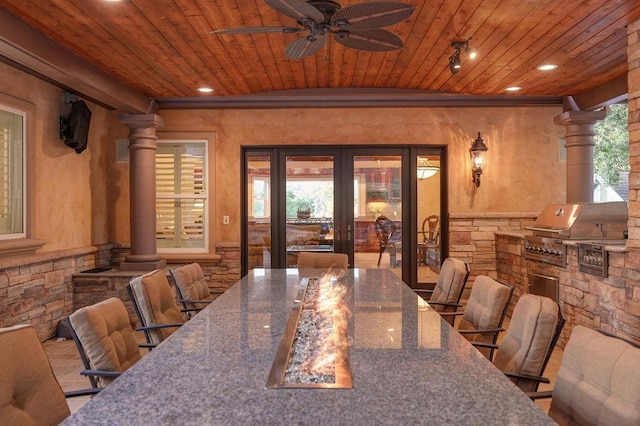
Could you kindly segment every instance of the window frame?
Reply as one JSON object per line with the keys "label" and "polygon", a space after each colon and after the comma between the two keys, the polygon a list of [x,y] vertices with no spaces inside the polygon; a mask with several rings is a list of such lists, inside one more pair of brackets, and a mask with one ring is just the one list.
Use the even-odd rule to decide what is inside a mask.
{"label": "window frame", "polygon": [[27,176],[23,182],[24,191],[23,196],[25,204],[24,212],[26,219],[23,225],[25,233],[25,238],[5,239],[0,240],[0,258],[7,258],[17,256],[26,256],[33,255],[46,244],[46,240],[38,239],[34,237],[38,234],[38,224],[36,220],[36,216],[35,207],[37,199],[37,190],[34,183],[35,179],[28,178],[36,172],[35,158],[34,151],[35,153],[36,105],[29,101],[0,92],[0,103],[13,108],[17,109],[26,113],[26,130],[24,136],[25,143],[23,157],[25,164],[23,172]]}
{"label": "window frame", "polygon": [[27,226],[28,222],[27,207],[27,198],[29,194],[27,192],[27,165],[28,151],[27,153],[28,112],[21,109],[10,106],[0,100],[0,110],[22,117],[22,130],[21,153],[20,161],[21,161],[21,196],[22,204],[21,208],[22,216],[21,220],[22,222],[21,232],[8,234],[0,234],[0,240],[14,240],[25,239],[27,235]]}
{"label": "window frame", "polygon": [[[209,177],[209,171],[211,167],[210,156],[210,140],[206,138],[192,137],[171,137],[173,138],[159,136],[156,142],[158,149],[161,145],[178,144],[182,145],[191,144],[204,144],[203,175],[203,193],[194,194],[193,196],[181,194],[164,195],[160,196],[156,190],[156,211],[158,200],[163,200],[204,199],[204,203],[202,216],[203,220],[203,240],[202,247],[161,247],[157,245],[157,252],[160,254],[172,253],[181,254],[190,254],[209,253],[210,249],[210,231],[209,233],[211,219],[209,213],[210,209],[211,197],[210,189],[212,186]],[[157,184],[158,175],[156,172],[156,188]],[[156,245],[159,242],[156,236]],[[156,151],[156,158],[159,152]]]}
{"label": "window frame", "polygon": [[[253,214],[255,207],[256,201],[261,201],[264,203],[263,210],[264,213],[263,216],[251,216],[252,218],[257,219],[269,219],[271,215],[271,202],[270,197],[271,185],[271,181],[270,176],[253,176],[251,179],[251,191],[252,195],[250,198],[250,210]],[[254,196],[255,192],[255,181],[263,181],[265,184],[265,193],[264,198],[258,198]]]}

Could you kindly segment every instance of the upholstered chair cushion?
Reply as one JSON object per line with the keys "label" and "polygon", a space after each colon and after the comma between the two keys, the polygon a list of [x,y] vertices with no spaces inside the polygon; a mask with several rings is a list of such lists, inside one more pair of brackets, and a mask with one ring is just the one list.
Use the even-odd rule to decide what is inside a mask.
{"label": "upholstered chair cushion", "polygon": [[[446,258],[443,263],[434,289],[429,299],[430,302],[447,303],[459,303],[461,295],[464,289],[468,275],[468,266],[464,261],[453,258]],[[432,308],[436,311],[455,311],[455,309],[446,309],[441,305],[433,305]]]}
{"label": "upholstered chair cushion", "polygon": [[549,414],[559,425],[606,425],[623,426],[640,425],[640,349],[624,341],[581,326],[575,326],[564,352],[561,366],[556,378]]}
{"label": "upholstered chair cushion", "polygon": [[[172,275],[180,296],[183,299],[189,300],[212,301],[213,298],[201,267],[198,263],[191,263],[172,270]],[[202,308],[204,304],[185,303],[186,309],[193,309]]]}
{"label": "upholstered chair cushion", "polygon": [[[184,323],[188,320],[177,303],[172,289],[163,270],[156,270],[141,276],[133,278],[130,282],[130,286],[135,302],[142,317],[143,326],[149,326],[176,323]],[[178,327],[172,327],[149,331],[148,335],[152,344],[159,344],[176,331]]]}
{"label": "upholstered chair cushion", "polygon": [[343,253],[326,253],[300,252],[298,256],[297,267],[301,277],[317,276],[320,274],[329,272],[341,274],[348,268],[348,255]]}
{"label": "upholstered chair cushion", "polygon": [[[141,358],[136,335],[123,302],[117,298],[113,297],[97,304],[82,308],[73,313],[69,318],[72,326],[83,347],[93,369],[107,371],[125,371]],[[99,377],[98,384],[103,387],[114,380],[114,378],[104,377]]]}
{"label": "upholstered chair cushion", "polygon": [[[501,371],[533,376],[540,376],[544,367],[561,318],[558,304],[546,297],[528,294],[522,296],[518,301],[512,314],[508,329],[505,333],[493,362]],[[515,383],[525,392],[531,392],[537,389],[536,382],[519,380]]]}
{"label": "upholstered chair cushion", "polygon": [[46,354],[32,325],[21,325],[0,329],[0,422],[4,425],[56,425],[63,421],[70,413],[64,394],[54,375]]}
{"label": "upholstered chair cushion", "polygon": [[[512,292],[512,288],[501,283],[485,275],[478,275],[475,280],[461,321],[458,326],[458,330],[476,330],[495,329],[501,327]],[[490,343],[495,343],[497,333],[493,332],[484,332],[480,333],[462,334],[469,340],[473,342]],[[489,358],[491,357],[491,351],[483,348],[479,350]]]}

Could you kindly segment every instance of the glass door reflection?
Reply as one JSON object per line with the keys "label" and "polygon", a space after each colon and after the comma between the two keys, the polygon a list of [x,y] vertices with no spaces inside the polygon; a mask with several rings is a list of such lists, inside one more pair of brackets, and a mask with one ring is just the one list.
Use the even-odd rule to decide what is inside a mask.
{"label": "glass door reflection", "polygon": [[296,267],[298,254],[303,251],[318,252],[334,252],[334,156],[313,156],[287,155],[286,161],[286,267]]}
{"label": "glass door reflection", "polygon": [[402,182],[401,177],[402,159],[401,155],[376,156],[368,155],[355,156],[353,158],[354,177],[354,207],[353,211],[354,229],[354,268],[386,268],[394,270],[398,275],[402,277]]}
{"label": "glass door reflection", "polygon": [[269,156],[254,156],[247,159],[247,211],[248,215],[247,220],[248,224],[247,231],[247,265],[249,270],[256,268],[271,268],[271,187],[271,161]]}
{"label": "glass door reflection", "polygon": [[437,280],[441,261],[441,219],[440,215],[441,209],[441,176],[440,172],[441,160],[440,155],[424,155],[418,154],[416,167],[417,187],[416,205],[418,254],[417,259],[417,288],[433,288]]}

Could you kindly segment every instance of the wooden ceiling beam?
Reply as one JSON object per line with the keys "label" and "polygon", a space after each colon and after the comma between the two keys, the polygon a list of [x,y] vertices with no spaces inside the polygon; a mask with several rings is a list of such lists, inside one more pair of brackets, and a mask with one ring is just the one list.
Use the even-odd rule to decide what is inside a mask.
{"label": "wooden ceiling beam", "polygon": [[156,104],[152,99],[133,89],[94,66],[15,17],[4,9],[0,9],[0,60],[6,63],[45,79],[55,85],[109,108],[118,110],[128,113],[146,113],[155,112]]}
{"label": "wooden ceiling beam", "polygon": [[485,107],[563,105],[563,98],[558,96],[495,96],[463,95],[451,93],[398,89],[305,89],[272,92],[260,94],[226,97],[157,98],[160,109],[233,109],[275,108],[331,108],[410,107]]}
{"label": "wooden ceiling beam", "polygon": [[573,102],[569,103],[565,102],[564,110],[593,110],[613,104],[623,102],[628,99],[627,73],[622,75],[609,81],[577,95],[572,96]]}

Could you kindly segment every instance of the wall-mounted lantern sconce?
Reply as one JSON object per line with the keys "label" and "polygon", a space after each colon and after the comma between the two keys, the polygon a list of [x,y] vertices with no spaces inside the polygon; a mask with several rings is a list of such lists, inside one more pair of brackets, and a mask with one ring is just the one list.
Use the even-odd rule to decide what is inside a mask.
{"label": "wall-mounted lantern sconce", "polygon": [[438,166],[434,165],[429,161],[427,157],[418,157],[417,174],[417,179],[422,180],[434,176],[439,170]]}
{"label": "wall-mounted lantern sconce", "polygon": [[484,171],[482,169],[485,164],[485,154],[488,150],[488,149],[480,135],[480,132],[478,132],[478,137],[473,143],[469,150],[471,159],[472,173],[472,179],[476,187],[480,187],[480,177]]}

